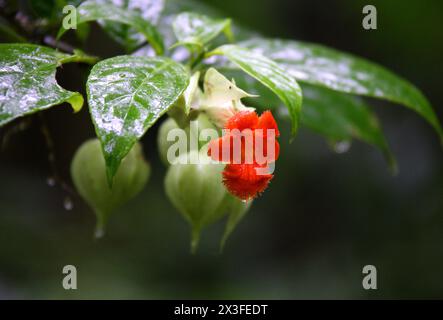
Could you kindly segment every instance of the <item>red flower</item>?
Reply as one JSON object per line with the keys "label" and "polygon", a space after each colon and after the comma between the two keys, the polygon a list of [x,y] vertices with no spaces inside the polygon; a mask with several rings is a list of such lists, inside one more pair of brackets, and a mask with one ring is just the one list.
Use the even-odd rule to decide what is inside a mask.
{"label": "red flower", "polygon": [[208,154],[213,160],[226,162],[227,164],[223,172],[223,181],[229,192],[234,195],[243,200],[247,200],[255,197],[265,190],[273,176],[270,170],[269,165],[277,160],[279,153],[279,145],[275,138],[280,135],[276,122],[270,111],[265,111],[260,117],[253,111],[244,111],[237,113],[228,120],[225,125],[225,134],[220,138],[215,139],[210,142],[208,150]]}

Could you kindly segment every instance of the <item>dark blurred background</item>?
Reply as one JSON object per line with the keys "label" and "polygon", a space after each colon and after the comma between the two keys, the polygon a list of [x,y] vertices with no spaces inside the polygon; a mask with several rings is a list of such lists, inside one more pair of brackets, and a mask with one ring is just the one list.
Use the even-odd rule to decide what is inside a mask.
{"label": "dark blurred background", "polygon": [[[400,169],[398,175],[392,177],[381,155],[376,149],[355,141],[347,153],[335,154],[321,136],[302,129],[292,145],[287,142],[289,135],[287,124],[283,124],[282,146],[274,180],[268,190],[256,200],[248,214],[228,241],[223,254],[218,254],[218,241],[223,230],[223,222],[204,231],[200,248],[196,256],[189,253],[189,226],[167,201],[163,188],[164,167],[158,159],[155,142],[158,124],[143,137],[144,151],[152,166],[152,176],[144,191],[112,216],[105,239],[97,241],[92,237],[95,220],[93,213],[82,200],[57,185],[52,187],[47,182],[52,176],[45,140],[41,132],[42,124],[46,124],[54,143],[54,154],[59,176],[70,186],[69,165],[76,148],[94,134],[87,107],[74,117],[68,107],[60,106],[9,125],[1,134],[9,136],[0,153],[0,298],[155,298],[268,298],[272,299],[319,298],[443,298],[443,152],[438,137],[427,123],[410,110],[387,102],[370,100],[378,114]],[[213,0],[206,1],[243,25],[272,37],[299,39],[323,44],[362,56],[385,66],[414,83],[425,93],[442,121],[443,27],[443,1],[370,1],[378,10],[378,30],[366,31],[361,27],[362,9],[369,2],[357,0],[322,1],[318,0]],[[85,45],[88,52],[106,57],[124,52],[94,25]],[[88,66],[71,64],[58,71],[58,79],[65,88],[84,92]],[[63,265],[76,265],[78,273],[78,290],[66,291],[61,286]],[[364,290],[361,285],[363,265],[374,264],[378,271],[378,290]]]}

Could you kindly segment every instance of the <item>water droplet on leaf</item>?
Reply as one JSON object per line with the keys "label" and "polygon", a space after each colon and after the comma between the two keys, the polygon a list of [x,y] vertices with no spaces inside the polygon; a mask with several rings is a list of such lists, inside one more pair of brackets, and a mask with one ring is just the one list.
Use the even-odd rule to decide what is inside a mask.
{"label": "water droplet on leaf", "polygon": [[346,140],[342,140],[344,141],[341,141],[334,143],[333,148],[335,152],[341,154],[346,152],[350,149],[351,145],[351,141]]}
{"label": "water droplet on leaf", "polygon": [[55,186],[56,182],[55,178],[53,177],[48,177],[46,180],[47,185],[51,187]]}
{"label": "water droplet on leaf", "polygon": [[64,198],[63,207],[64,205],[65,210],[69,211],[73,209],[74,205],[73,206],[73,202],[71,198],[67,196],[67,197]]}

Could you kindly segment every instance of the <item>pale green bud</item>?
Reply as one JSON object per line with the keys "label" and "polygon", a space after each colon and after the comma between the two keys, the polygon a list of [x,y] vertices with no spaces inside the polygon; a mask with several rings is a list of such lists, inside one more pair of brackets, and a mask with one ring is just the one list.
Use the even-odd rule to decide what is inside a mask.
{"label": "pale green bud", "polygon": [[[189,122],[183,129],[186,135],[187,141],[187,146],[186,150],[187,152],[191,151],[191,139],[194,139],[197,143],[199,151],[204,145],[208,143],[210,139],[206,137],[206,140],[200,140],[201,136],[200,137],[201,132],[205,129],[210,129],[217,130],[215,126],[211,122],[205,114],[201,113],[195,120]],[[168,134],[174,129],[181,129],[173,118],[169,117],[161,125],[158,132],[157,141],[159,156],[163,163],[167,166],[171,165],[170,164],[167,158],[167,154],[170,147],[178,142],[175,140],[168,141]]]}
{"label": "pale green bud", "polygon": [[97,217],[96,236],[99,237],[103,235],[106,222],[111,212],[138,194],[144,187],[150,175],[150,167],[143,157],[142,148],[141,144],[137,142],[128,154],[123,160],[114,178],[112,189],[109,186],[106,175],[106,167],[100,143],[98,139],[93,139],[85,142],[81,145],[74,156],[71,165],[71,175],[75,186],[78,192],[81,196],[93,209]]}
{"label": "pale green bud", "polygon": [[[223,205],[227,192],[222,182],[222,172],[225,165],[210,163],[201,164],[175,164],[170,166],[165,178],[165,188],[167,196],[177,209],[191,225],[192,233],[191,249],[194,253],[198,244],[201,229],[221,217],[224,213],[220,209]],[[186,160],[198,156],[196,150],[181,156],[187,158],[181,160]],[[204,157],[204,154],[199,155]]]}

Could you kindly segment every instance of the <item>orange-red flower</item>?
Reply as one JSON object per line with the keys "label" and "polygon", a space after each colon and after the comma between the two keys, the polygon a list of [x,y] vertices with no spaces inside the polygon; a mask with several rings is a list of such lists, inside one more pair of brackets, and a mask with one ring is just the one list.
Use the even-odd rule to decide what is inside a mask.
{"label": "orange-red flower", "polygon": [[223,172],[223,182],[230,193],[243,200],[247,200],[255,197],[265,190],[273,176],[270,170],[269,165],[277,160],[279,153],[279,145],[276,139],[280,134],[275,120],[270,111],[265,111],[260,117],[253,111],[245,111],[237,113],[226,122],[224,130],[224,135],[220,138],[215,139],[210,142],[208,150],[208,154],[214,160],[226,162],[227,164]]}

